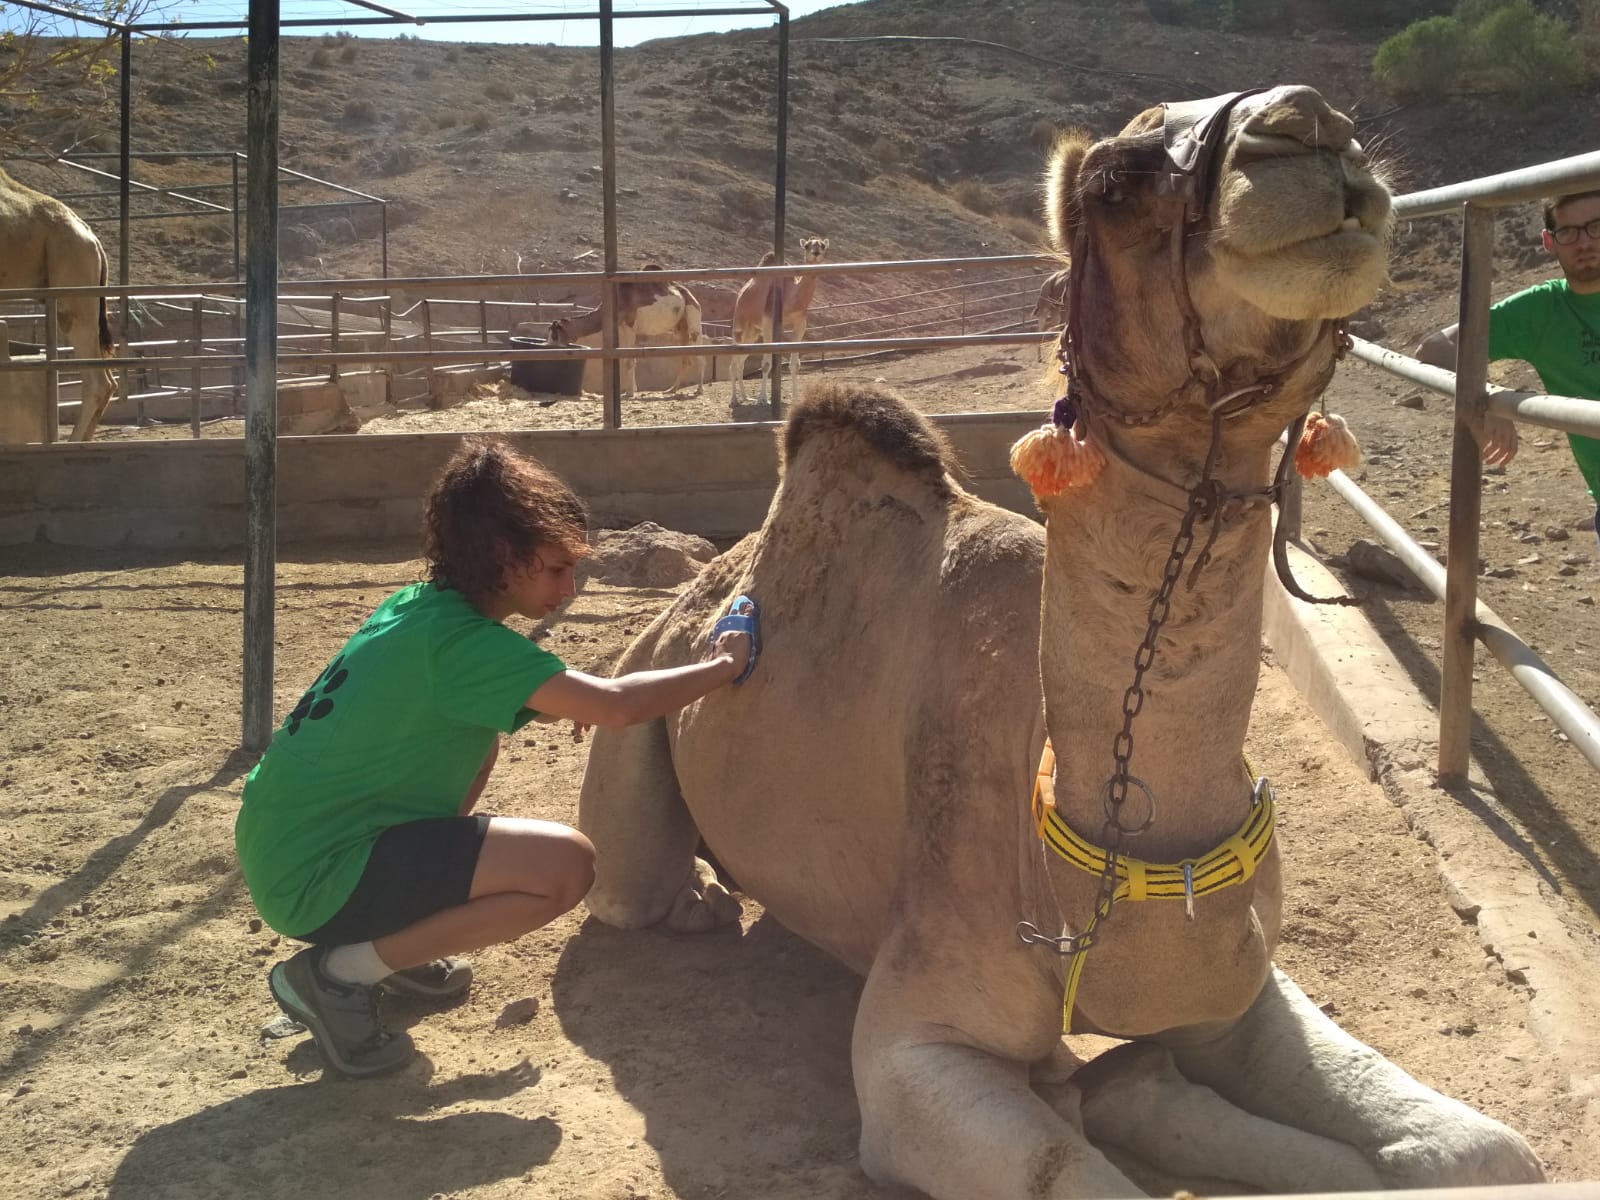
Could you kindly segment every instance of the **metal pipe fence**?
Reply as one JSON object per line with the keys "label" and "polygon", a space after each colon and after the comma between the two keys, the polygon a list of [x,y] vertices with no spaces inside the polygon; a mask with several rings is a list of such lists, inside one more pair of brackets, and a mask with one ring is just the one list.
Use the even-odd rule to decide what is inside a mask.
{"label": "metal pipe fence", "polygon": [[[604,283],[603,271],[532,274],[347,281],[299,281],[279,297],[277,365],[284,379],[336,378],[342,368],[356,364],[387,368],[402,401],[434,390],[441,367],[581,358],[609,361],[695,356],[716,358],[734,353],[731,343],[705,340],[698,344],[535,348],[509,344],[515,327],[577,309],[570,301],[487,299],[484,288]],[[54,349],[41,359],[0,361],[0,375],[43,371],[60,388],[63,373],[105,367],[140,376],[124,398],[142,405],[186,390],[192,395],[191,432],[198,436],[202,399],[232,392],[234,414],[241,410],[244,349],[242,284],[222,282],[192,291],[145,285],[0,291],[0,307],[19,301],[53,303],[61,297],[97,293],[138,308],[158,330],[170,320],[174,332],[127,340],[118,354],[108,358],[66,357]],[[940,303],[810,325],[807,340],[742,344],[737,353],[755,356],[799,353],[817,356],[920,351],[964,344],[1028,345],[1045,336],[1020,330],[1037,294],[1036,286],[1017,290],[1016,283],[1043,277],[1009,272],[999,277],[970,279],[870,300],[841,301],[825,307],[836,313],[898,304],[907,298],[953,297]],[[992,259],[954,259],[617,272],[612,279],[652,281],[813,273],[860,275],[1049,263],[1047,257],[1027,255]],[[474,296],[427,296],[405,303],[400,295],[422,289],[477,292]],[[436,310],[471,312],[471,322],[436,320]],[[162,372],[187,372],[188,388],[168,386]],[[46,325],[44,311],[35,309],[15,320]],[[81,404],[77,397],[57,400],[56,414]],[[352,307],[368,313],[355,324]],[[197,303],[201,336],[194,336]]]}
{"label": "metal pipe fence", "polygon": [[1600,721],[1511,628],[1477,598],[1482,476],[1481,444],[1484,416],[1490,412],[1518,421],[1600,438],[1600,401],[1513,392],[1487,383],[1493,216],[1496,210],[1554,194],[1577,192],[1600,186],[1600,151],[1396,198],[1394,209],[1404,219],[1461,213],[1463,234],[1456,372],[1426,366],[1410,357],[1357,339],[1353,352],[1366,363],[1455,398],[1447,566],[1443,568],[1351,481],[1335,472],[1334,487],[1445,605],[1441,660],[1440,725],[1437,773],[1441,781],[1465,780],[1469,766],[1474,646],[1480,640],[1596,768],[1600,770]]}

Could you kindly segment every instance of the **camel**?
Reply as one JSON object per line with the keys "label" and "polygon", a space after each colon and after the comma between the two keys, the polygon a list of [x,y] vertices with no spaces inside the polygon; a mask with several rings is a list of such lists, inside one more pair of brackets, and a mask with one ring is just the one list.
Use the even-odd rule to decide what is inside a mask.
{"label": "camel", "polygon": [[[1063,267],[1046,277],[1041,283],[1039,295],[1031,314],[1038,332],[1059,331],[1065,323],[1069,277],[1069,268]],[[1041,361],[1045,343],[1040,343]]]}
{"label": "camel", "polygon": [[[62,202],[19,183],[0,168],[0,289],[105,286],[108,276],[108,261],[100,242],[87,223]],[[83,295],[57,300],[57,321],[62,341],[71,343],[74,358],[109,357],[115,352],[104,296]],[[76,441],[90,441],[115,386],[111,373],[103,368],[83,371],[82,399],[71,436]]]}
{"label": "camel", "polygon": [[[623,348],[636,346],[640,337],[672,334],[677,345],[699,345],[702,340],[701,306],[689,288],[674,283],[624,282],[616,285],[618,312],[618,346]],[[573,343],[600,336],[604,315],[603,307],[551,322],[549,340],[553,343]],[[704,359],[697,355],[683,357],[668,393],[677,393],[693,362],[696,373],[694,396],[702,393],[705,373]],[[621,359],[621,386],[623,395],[635,394],[637,359]],[[642,270],[660,270],[659,264],[646,264]]]}
{"label": "camel", "polygon": [[[737,920],[740,904],[697,851],[699,840],[767,914],[866,977],[851,1039],[863,1169],[871,1178],[949,1200],[1140,1196],[1137,1163],[1213,1192],[1393,1189],[1538,1181],[1542,1167],[1516,1132],[1428,1088],[1335,1026],[1273,962],[1284,910],[1271,787],[1248,777],[1241,754],[1259,669],[1274,441],[1320,397],[1345,343],[1341,320],[1371,298],[1385,274],[1390,195],[1353,138],[1353,124],[1309,87],[1288,86],[1149,109],[1112,138],[1064,135],[1048,162],[1047,207],[1053,242],[1074,264],[1061,362],[1069,384],[1048,435],[1099,462],[1059,493],[1032,478],[1045,526],[969,495],[933,425],[885,388],[844,384],[810,388],[781,433],[781,479],[761,529],[709,564],[627,651],[622,672],[702,659],[711,627],[739,594],[758,601],[762,652],[747,683],[717,691],[665,720],[595,735],[580,796],[579,824],[599,851],[590,912],[609,925],[693,933]],[[1063,1030],[1125,1040],[1079,1069],[1064,1047]]]}
{"label": "camel", "polygon": [[[818,278],[814,273],[794,277],[756,276],[746,281],[735,297],[732,322],[734,344],[783,340],[801,341],[804,337],[808,310],[816,290]],[[745,404],[744,371],[747,355],[736,355],[731,359],[732,405]],[[828,246],[828,238],[812,237],[799,240],[805,264],[821,263]],[[763,404],[768,401],[768,381],[771,363],[768,355],[760,356],[761,383],[756,403]],[[783,332],[787,338],[775,337],[772,308],[775,296],[781,298]],[[799,354],[793,353],[789,356],[791,384],[797,384],[799,372]],[[757,265],[770,267],[777,260],[770,250]]]}

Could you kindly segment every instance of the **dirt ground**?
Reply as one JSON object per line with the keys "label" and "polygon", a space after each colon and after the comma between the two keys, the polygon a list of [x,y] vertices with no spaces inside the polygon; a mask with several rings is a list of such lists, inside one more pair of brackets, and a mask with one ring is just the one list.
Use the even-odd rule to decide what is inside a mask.
{"label": "dirt ground", "polygon": [[[191,1198],[306,1195],[595,1198],[887,1197],[859,1172],[847,1042],[859,981],[749,906],[741,929],[694,940],[612,931],[576,913],[511,947],[483,952],[470,997],[444,1012],[393,1005],[390,1019],[412,1029],[423,1055],[396,1078],[360,1085],[326,1078],[308,1040],[263,1038],[274,1016],[265,970],[293,948],[258,926],[232,859],[231,826],[248,760],[237,753],[241,574],[236,559],[37,548],[10,554],[0,581],[0,630],[11,645],[0,680],[0,790],[9,819],[0,844],[0,1187],[12,1194]],[[1356,771],[1269,660],[1247,749],[1279,788],[1289,901],[1281,964],[1347,1028],[1429,1083],[1508,1122],[1527,1136],[1556,1179],[1600,1178],[1600,1121],[1525,1027],[1525,996],[1448,907],[1424,847],[1379,790]],[[411,545],[291,547],[280,556],[276,707],[284,712],[372,605],[417,573]],[[1578,896],[1593,900],[1595,830],[1576,803],[1580,759],[1527,718],[1532,702],[1498,693],[1488,668],[1480,699],[1486,755],[1509,806],[1570,833],[1541,844]],[[1033,350],[988,350],[838,368],[840,377],[887,380],[931,411],[1039,406]],[[564,727],[533,727],[509,739],[485,800],[487,810],[573,821],[586,748]],[[1380,446],[1433,442],[1442,408],[1397,409],[1377,373],[1347,370],[1336,399],[1375,456],[1366,483],[1409,513],[1432,501],[1443,483],[1395,479]],[[570,608],[532,632],[575,667],[604,672],[672,593],[591,583]],[[395,418],[395,431],[598,422],[594,400],[541,407],[502,391],[456,409]],[[1593,591],[1593,549],[1578,532],[1565,544],[1590,554],[1584,574],[1494,581],[1554,619],[1558,603],[1572,616],[1565,640],[1536,636],[1547,653],[1585,645],[1577,597]],[[1390,588],[1367,605],[1394,644],[1437,638],[1438,605]],[[726,384],[699,400],[638,400],[624,416],[628,424],[725,418]],[[1548,504],[1581,496],[1561,455],[1528,447]],[[1314,488],[1306,523],[1326,554],[1343,551],[1344,527]],[[1499,589],[1489,601],[1520,625],[1522,615]],[[1525,556],[1486,536],[1484,553]]]}

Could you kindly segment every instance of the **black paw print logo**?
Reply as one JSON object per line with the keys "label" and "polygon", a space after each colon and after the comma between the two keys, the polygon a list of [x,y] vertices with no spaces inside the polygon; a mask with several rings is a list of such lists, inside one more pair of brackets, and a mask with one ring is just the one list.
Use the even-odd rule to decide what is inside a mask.
{"label": "black paw print logo", "polygon": [[339,656],[325,668],[288,716],[285,723],[291,736],[297,733],[304,720],[321,720],[333,711],[334,702],[328,695],[338,689],[348,679],[348,671],[341,667],[343,656]]}

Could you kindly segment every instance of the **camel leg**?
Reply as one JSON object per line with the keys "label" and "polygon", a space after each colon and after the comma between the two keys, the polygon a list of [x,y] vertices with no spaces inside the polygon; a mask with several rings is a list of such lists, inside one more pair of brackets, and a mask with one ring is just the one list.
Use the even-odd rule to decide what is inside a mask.
{"label": "camel leg", "polygon": [[885,950],[870,973],[856,1019],[852,1050],[853,1069],[862,1121],[860,1156],[864,1171],[877,1183],[910,1185],[936,1200],[1014,1200],[1024,1196],[1050,1200],[1086,1197],[1141,1196],[1145,1194],[1029,1087],[1029,1064],[1004,1059],[968,1045],[949,1041],[952,1027],[938,1020],[907,1019],[907,998],[934,994],[949,981],[905,978],[884,965],[894,956]]}
{"label": "camel leg", "polygon": [[[1275,969],[1253,1004],[1239,1020],[1220,1029],[1177,1031],[1163,1036],[1180,1071],[1193,1082],[1212,1088],[1229,1102],[1272,1121],[1356,1147],[1375,1168],[1385,1188],[1485,1186],[1540,1181],[1544,1176],[1539,1162],[1522,1138],[1505,1126],[1421,1084],[1331,1022],[1286,975]],[[1299,1189],[1339,1188],[1340,1183],[1302,1174]]]}
{"label": "camel leg", "polygon": [[[637,359],[624,357],[621,361],[620,382],[621,394],[625,396],[634,396],[636,389],[636,375]],[[632,348],[637,342],[633,326],[626,323],[618,323],[618,345],[622,348]]]}
{"label": "camel leg", "polygon": [[729,357],[731,389],[731,404],[737,405],[746,403],[746,396],[744,388],[744,373],[747,361],[748,355],[735,353]]}
{"label": "camel leg", "polygon": [[1166,1049],[1150,1043],[1129,1043],[1109,1051],[1072,1076],[1071,1083],[1079,1092],[1078,1109],[1085,1134],[1095,1145],[1120,1147],[1171,1176],[1184,1180],[1219,1179],[1276,1192],[1302,1191],[1310,1179],[1320,1188],[1339,1191],[1378,1190],[1382,1185],[1378,1173],[1353,1146],[1257,1117],[1233,1106],[1210,1089],[1187,1081],[1178,1071]]}
{"label": "camel leg", "polygon": [[673,932],[703,932],[738,920],[741,905],[718,881],[712,868],[694,855],[699,836],[680,792],[672,763],[663,719],[639,725],[595,731],[579,798],[579,827],[593,842],[597,849],[596,880],[585,902],[599,920],[620,928],[640,928],[662,924]]}
{"label": "camel leg", "polygon": [[[57,322],[62,342],[71,342],[73,358],[94,358],[99,353],[109,353],[110,347],[103,343],[98,296],[58,302]],[[114,388],[114,381],[109,371],[90,367],[82,372],[81,401],[71,436],[73,441],[88,441],[92,439]]]}

